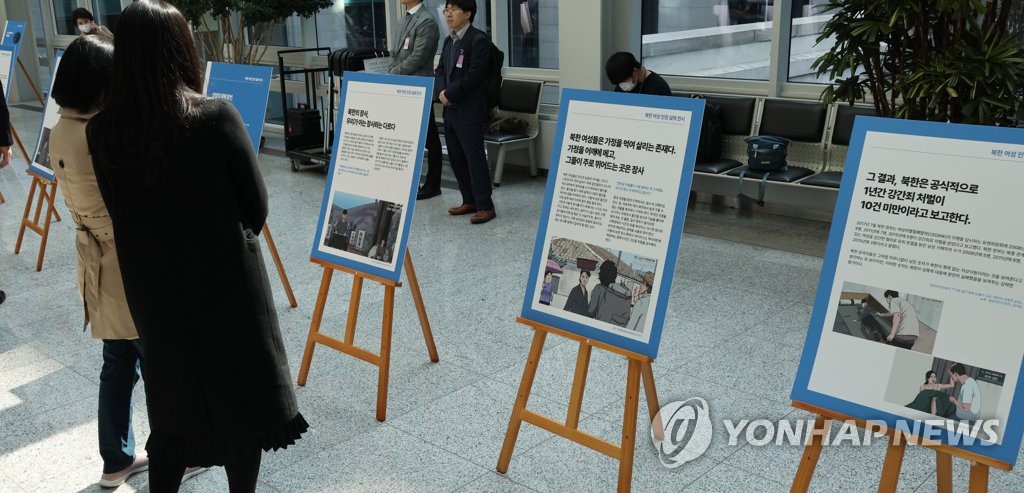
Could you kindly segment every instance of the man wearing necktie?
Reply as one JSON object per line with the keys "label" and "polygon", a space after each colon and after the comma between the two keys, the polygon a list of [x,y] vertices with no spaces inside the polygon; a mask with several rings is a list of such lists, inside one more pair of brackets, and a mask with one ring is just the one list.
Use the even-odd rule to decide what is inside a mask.
{"label": "man wearing necktie", "polygon": [[438,99],[444,106],[445,133],[449,157],[462,197],[462,204],[447,210],[452,215],[474,214],[469,221],[474,224],[485,223],[497,217],[491,197],[492,191],[489,169],[484,146],[484,132],[488,114],[488,106],[483,82],[489,65],[490,53],[490,41],[485,33],[473,27],[471,23],[477,11],[476,0],[447,0],[444,12],[450,35],[445,39],[440,62],[435,72],[435,90]]}
{"label": "man wearing necktie", "polygon": [[[434,75],[434,58],[439,40],[439,26],[427,8],[423,6],[422,0],[400,0],[406,11],[392,49],[392,63],[388,73],[402,75],[412,75],[430,77]],[[433,105],[431,105],[426,137],[427,161],[428,169],[426,179],[416,195],[418,200],[433,198],[441,194],[442,154],[441,143],[436,126]]]}

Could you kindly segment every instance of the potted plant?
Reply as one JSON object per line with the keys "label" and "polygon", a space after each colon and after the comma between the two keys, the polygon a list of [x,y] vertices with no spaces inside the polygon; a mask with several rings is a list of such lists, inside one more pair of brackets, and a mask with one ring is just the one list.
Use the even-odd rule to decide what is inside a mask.
{"label": "potted plant", "polygon": [[271,31],[278,23],[294,15],[307,18],[321,10],[334,4],[334,0],[168,0],[183,13],[197,31],[209,60],[226,62],[255,64],[259,63],[267,48],[264,42]]}
{"label": "potted plant", "polygon": [[1024,106],[1020,91],[1024,80],[1024,43],[1020,32],[1022,13],[1020,2],[1009,0],[829,0],[820,11],[833,14],[817,39],[818,43],[833,37],[834,45],[813,64],[819,76],[825,74],[833,81],[821,94],[825,102],[843,101],[852,104],[870,94],[878,115],[902,118],[993,125],[1013,125]]}

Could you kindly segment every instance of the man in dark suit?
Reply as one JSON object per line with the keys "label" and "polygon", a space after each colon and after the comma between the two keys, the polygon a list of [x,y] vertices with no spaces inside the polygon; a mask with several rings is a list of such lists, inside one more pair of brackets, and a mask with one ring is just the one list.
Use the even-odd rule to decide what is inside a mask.
{"label": "man in dark suit", "polygon": [[[0,83],[0,170],[9,164],[12,155],[11,148],[13,141],[11,132],[10,117],[3,86]],[[0,289],[0,304],[7,298],[4,292]]]}
{"label": "man in dark suit", "polygon": [[476,0],[446,0],[445,21],[451,33],[445,40],[440,62],[435,72],[435,88],[439,100],[444,106],[446,138],[450,161],[457,180],[462,197],[462,204],[447,211],[453,215],[474,214],[469,221],[474,224],[485,223],[497,217],[491,197],[491,180],[484,145],[484,131],[488,113],[486,94],[483,82],[489,65],[490,45],[487,35],[471,25],[477,11]]}
{"label": "man in dark suit", "polygon": [[[422,0],[400,0],[406,10],[391,52],[392,56],[392,65],[389,70],[390,74],[423,76],[428,77],[435,75],[433,63],[439,39],[439,30],[438,25],[431,12],[423,4]],[[435,115],[431,104],[426,137],[427,161],[428,166],[426,180],[417,193],[417,200],[432,198],[441,194],[442,154],[441,143],[435,122]]]}

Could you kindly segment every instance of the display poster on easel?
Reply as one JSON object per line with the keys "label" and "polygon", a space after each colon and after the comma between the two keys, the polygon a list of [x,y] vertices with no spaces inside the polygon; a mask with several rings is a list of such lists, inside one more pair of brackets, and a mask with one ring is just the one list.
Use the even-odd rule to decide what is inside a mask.
{"label": "display poster on easel", "polygon": [[29,172],[45,180],[51,181],[55,178],[49,155],[49,142],[51,130],[59,120],[59,105],[54,101],[52,87],[64,50],[57,50],[53,67],[50,86],[39,135],[32,161],[29,165]]}
{"label": "display poster on easel", "polygon": [[1018,456],[1024,425],[1024,395],[1020,378],[1024,353],[1024,219],[1014,208],[1024,176],[1024,132],[1018,129],[860,117],[856,118],[804,351],[792,392],[793,400],[1013,465]]}
{"label": "display poster on easel", "polygon": [[10,88],[10,82],[11,76],[14,72],[14,67],[17,62],[18,55],[20,48],[20,44],[24,35],[25,27],[25,21],[19,21],[9,20],[5,23],[4,34],[0,46],[0,82],[3,86],[5,99],[8,99]]}
{"label": "display poster on easel", "polygon": [[313,259],[345,267],[397,282],[401,273],[421,169],[427,121],[432,97],[433,78],[352,72],[346,74],[342,82],[335,140],[311,255]]}
{"label": "display poster on easel", "polygon": [[226,100],[232,103],[239,113],[252,143],[254,151],[258,153],[259,145],[263,130],[272,76],[272,67],[214,62],[207,62],[203,93],[207,96]]}
{"label": "display poster on easel", "polygon": [[524,318],[651,357],[656,357],[679,247],[704,108],[703,100],[568,89],[563,92],[548,181],[522,313]]}

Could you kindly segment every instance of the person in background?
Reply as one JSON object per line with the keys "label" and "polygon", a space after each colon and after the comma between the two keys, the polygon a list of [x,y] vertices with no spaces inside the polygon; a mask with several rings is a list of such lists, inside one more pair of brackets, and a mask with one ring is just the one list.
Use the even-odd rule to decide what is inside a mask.
{"label": "person in background", "polygon": [[671,96],[672,94],[668,84],[661,76],[643,67],[631,52],[618,52],[611,55],[606,63],[606,75],[610,83],[615,86],[614,91],[641,94]]}
{"label": "person in background", "polygon": [[[432,77],[434,73],[434,57],[437,51],[439,36],[439,27],[431,12],[423,4],[422,0],[400,0],[406,11],[400,26],[392,51],[392,65],[388,72],[392,74]],[[427,161],[427,175],[417,194],[417,200],[428,199],[440,195],[443,156],[441,143],[432,104],[431,103],[427,128],[426,139]]]}
{"label": "person in background", "polygon": [[541,304],[550,305],[553,298],[553,273],[550,271],[546,271],[543,280],[543,282],[539,300]]}
{"label": "person in background", "polygon": [[894,290],[886,290],[883,295],[888,303],[890,311],[886,313],[880,313],[879,316],[893,319],[892,324],[892,329],[887,337],[887,341],[904,348],[911,349],[920,335],[920,325],[916,309],[906,300],[900,297],[898,292]]}
{"label": "person in background", "polygon": [[564,306],[564,310],[584,316],[588,316],[588,310],[590,298],[588,292],[587,286],[591,275],[590,271],[584,269],[580,271],[578,285],[573,287],[569,294]]}
{"label": "person in background", "polygon": [[447,210],[452,215],[473,214],[470,219],[471,224],[483,224],[496,218],[496,212],[492,197],[490,171],[485,151],[484,134],[489,111],[483,82],[490,63],[490,41],[485,33],[471,25],[478,9],[475,0],[447,0],[445,6],[445,20],[450,32],[444,43],[441,58],[435,73],[434,89],[438,99],[444,106],[445,133],[449,158],[460,189],[462,204]]}
{"label": "person in background", "polygon": [[[13,143],[10,121],[10,116],[6,101],[3,85],[0,82],[0,169],[6,167],[10,162],[12,155],[11,147]],[[0,289],[0,305],[5,301],[6,295],[4,291]]]}
{"label": "person in background", "polygon": [[71,13],[71,18],[76,25],[79,31],[81,36],[94,35],[99,35],[112,36],[113,34],[109,29],[96,23],[93,14],[88,10],[84,8],[76,8]]}
{"label": "person in background", "polygon": [[146,447],[149,458],[149,485],[151,493],[177,492],[185,467],[224,465],[230,492],[255,492],[262,452],[292,446],[309,427],[299,411],[258,238],[268,214],[268,197],[246,129],[231,102],[202,96],[201,66],[190,26],[179,10],[163,0],[140,0],[129,5],[119,17],[110,90],[111,96],[87,126],[87,137],[99,188],[111,220],[128,305],[145,350],[144,374],[151,432]]}
{"label": "person in background", "polygon": [[[53,170],[72,218],[76,225],[77,283],[84,306],[85,326],[90,327],[92,337],[103,341],[103,365],[101,370],[98,406],[98,435],[100,455],[103,461],[103,472],[98,484],[108,488],[120,486],[130,476],[148,469],[148,456],[136,452],[132,421],[132,392],[140,377],[144,355],[142,346],[126,303],[110,220],[98,188],[86,140],[85,129],[88,122],[102,104],[113,63],[113,39],[106,36],[83,36],[70,43],[55,74],[52,93],[61,115],[50,134],[49,159],[56,164]],[[202,472],[203,468],[190,468],[185,471],[183,480]]]}

